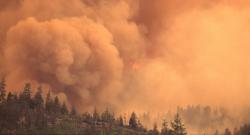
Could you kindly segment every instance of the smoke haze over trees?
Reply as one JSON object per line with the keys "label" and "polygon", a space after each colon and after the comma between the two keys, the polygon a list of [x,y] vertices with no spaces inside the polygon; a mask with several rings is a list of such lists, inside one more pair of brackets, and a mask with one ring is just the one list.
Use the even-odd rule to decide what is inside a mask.
{"label": "smoke haze over trees", "polygon": [[[192,0],[187,2],[178,0],[177,1],[165,0],[154,1],[148,0],[72,0],[69,4],[68,0],[13,0],[0,2],[0,74],[6,77],[11,91],[16,92],[27,81],[37,84],[42,84],[71,104],[75,104],[81,112],[90,109],[94,106],[104,109],[103,106],[112,106],[118,113],[128,110],[147,111],[151,110],[160,111],[164,108],[169,109],[174,109],[178,106],[185,106],[189,104],[196,104],[216,106],[224,106],[231,109],[237,107],[239,111],[244,106],[249,106],[248,97],[249,93],[250,64],[246,59],[249,55],[249,40],[248,36],[249,26],[249,0]],[[86,106],[83,110],[80,106]]]}
{"label": "smoke haze over trees", "polygon": [[21,93],[17,94],[13,94],[9,91],[6,97],[6,84],[3,79],[0,84],[0,94],[1,98],[0,107],[0,134],[34,134],[49,135],[54,134],[63,135],[67,134],[96,135],[110,134],[119,135],[160,135],[160,133],[166,135],[186,135],[186,131],[178,113],[175,117],[170,129],[165,125],[164,132],[159,132],[156,124],[152,130],[147,130],[140,121],[137,116],[135,112],[131,113],[128,124],[125,120],[126,118],[121,116],[119,117],[115,117],[114,113],[107,109],[103,112],[99,113],[95,107],[93,113],[86,112],[81,115],[73,105],[70,111],[65,104],[60,102],[57,96],[53,97],[49,91],[44,99],[42,94],[43,90],[40,85],[33,97],[31,92],[32,91],[30,83],[26,83]]}
{"label": "smoke haze over trees", "polygon": [[[250,26],[250,0],[124,0],[69,0],[30,0],[0,0],[0,80],[3,76],[0,89],[0,103],[10,101],[10,112],[15,113],[21,109],[25,110],[20,116],[27,114],[39,115],[44,114],[50,116],[52,112],[57,112],[57,115],[76,115],[91,111],[95,108],[104,113],[107,107],[111,109],[114,114],[97,115],[98,110],[91,117],[96,123],[101,119],[112,119],[115,114],[122,114],[126,113],[126,117],[134,112],[133,119],[126,119],[126,124],[132,122],[130,126],[138,128],[146,127],[151,129],[150,134],[158,134],[161,128],[163,117],[174,118],[176,107],[180,116],[187,125],[187,129],[214,132],[218,127],[218,132],[223,133],[225,128],[230,128],[224,133],[234,132],[231,128],[237,127],[236,133],[247,133],[248,126],[239,130],[243,123],[249,123],[250,104],[249,100],[250,90],[250,63],[249,59],[250,40],[249,36]],[[118,117],[118,125],[125,125],[121,120],[124,116]],[[47,108],[46,112],[42,109],[37,110],[37,106]],[[47,123],[41,118],[38,123],[42,124]],[[17,107],[12,99],[21,103]],[[86,120],[91,118],[86,114]],[[16,117],[8,121],[15,121]],[[43,95],[40,93],[44,89]],[[17,123],[12,125],[17,127]],[[25,85],[24,89],[20,89]]]}

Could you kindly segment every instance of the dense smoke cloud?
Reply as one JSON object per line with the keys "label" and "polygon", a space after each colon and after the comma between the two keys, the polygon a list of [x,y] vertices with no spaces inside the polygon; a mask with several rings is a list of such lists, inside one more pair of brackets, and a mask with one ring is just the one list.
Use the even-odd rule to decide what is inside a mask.
{"label": "dense smoke cloud", "polygon": [[[85,101],[84,103],[92,104],[92,102],[98,102],[99,98],[97,98],[99,94],[96,90],[104,90],[106,95],[116,94],[116,90],[121,89],[118,87],[122,72],[122,62],[116,49],[112,43],[112,37],[108,31],[103,27],[84,17],[80,18],[77,18],[39,22],[33,18],[30,18],[24,21],[19,22],[15,27],[13,27],[8,31],[5,54],[6,58],[6,63],[9,68],[8,71],[14,71],[14,73],[10,72],[8,76],[10,78],[12,77],[27,78],[48,84],[50,84],[53,90],[62,90],[66,94],[70,101],[81,105],[81,101]],[[12,54],[17,54],[18,56],[14,55]],[[74,101],[75,99],[79,101]]]}
{"label": "dense smoke cloud", "polygon": [[69,103],[76,105],[83,110],[96,106],[102,108],[109,106],[120,112],[125,110],[152,111],[162,111],[174,108],[178,105],[197,104],[232,107],[239,106],[248,106],[247,97],[250,93],[249,89],[250,75],[250,63],[247,59],[249,55],[249,21],[250,17],[249,12],[250,3],[246,0],[207,0],[203,1],[197,0],[185,1],[177,0],[173,1],[167,0],[160,0],[156,1],[148,0],[73,0],[69,1],[65,0],[13,0],[13,1],[0,1],[0,74],[6,77],[9,88],[14,90],[22,88],[23,82],[29,81],[47,85],[56,94],[61,94],[65,95]]}

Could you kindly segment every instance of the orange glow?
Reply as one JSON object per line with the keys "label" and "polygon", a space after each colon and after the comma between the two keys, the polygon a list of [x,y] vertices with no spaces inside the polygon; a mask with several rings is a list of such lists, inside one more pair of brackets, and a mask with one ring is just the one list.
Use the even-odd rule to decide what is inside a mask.
{"label": "orange glow", "polygon": [[185,106],[191,104],[211,105],[215,107],[220,106],[231,108],[249,106],[250,82],[250,63],[249,59],[250,41],[250,4],[249,0],[154,0],[72,0],[69,5],[67,0],[14,0],[10,2],[0,2],[0,76],[6,76],[9,89],[18,92],[24,82],[30,81],[36,84],[42,84],[53,90],[54,94],[59,94],[70,104],[74,104],[84,111],[95,107],[103,109],[109,106],[119,113],[125,110],[151,111],[158,112],[174,109],[178,106]]}

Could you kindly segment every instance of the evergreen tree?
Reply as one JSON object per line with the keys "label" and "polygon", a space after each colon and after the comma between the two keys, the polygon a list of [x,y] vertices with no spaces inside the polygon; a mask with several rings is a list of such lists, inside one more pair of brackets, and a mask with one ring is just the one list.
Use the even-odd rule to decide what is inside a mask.
{"label": "evergreen tree", "polygon": [[54,100],[53,107],[54,112],[53,110],[53,112],[56,114],[59,114],[60,112],[60,103],[58,97],[56,96]]}
{"label": "evergreen tree", "polygon": [[168,123],[166,119],[163,119],[162,127],[161,131],[161,135],[168,135],[168,131],[169,131],[168,127]]}
{"label": "evergreen tree", "polygon": [[20,95],[21,97],[19,98],[21,98],[27,102],[29,102],[31,99],[31,87],[30,83],[26,83],[23,90],[22,94]]}
{"label": "evergreen tree", "polygon": [[101,120],[105,122],[112,123],[115,121],[114,114],[109,111],[107,107],[106,109],[101,115]]}
{"label": "evergreen tree", "polygon": [[43,87],[39,86],[33,100],[34,102],[34,106],[37,108],[41,108],[39,109],[43,108],[44,100],[43,102],[42,92],[42,88]]}
{"label": "evergreen tree", "polygon": [[138,127],[137,118],[136,114],[133,112],[131,115],[130,119],[129,120],[129,127],[135,129]]}
{"label": "evergreen tree", "polygon": [[30,83],[26,83],[24,87],[23,91],[20,95],[20,99],[22,107],[22,110],[23,108],[26,112],[26,115],[30,106],[31,107],[33,103],[32,104],[31,95],[31,87]]}
{"label": "evergreen tree", "polygon": [[123,119],[122,116],[120,116],[117,121],[118,121],[117,124],[118,122],[118,126],[123,127],[124,125]]}
{"label": "evergreen tree", "polygon": [[153,129],[148,131],[148,135],[159,135],[159,131],[158,130],[156,122],[153,126]]}
{"label": "evergreen tree", "polygon": [[[37,89],[37,93],[36,91],[34,98],[33,96],[33,107],[36,109],[35,112],[32,112],[32,117],[35,117],[32,120],[32,128],[37,128],[38,129],[40,130],[45,128],[47,123],[46,124],[46,119],[44,107],[44,100],[42,96],[42,88],[40,85]],[[34,130],[36,129],[32,129]]]}
{"label": "evergreen tree", "polygon": [[65,115],[68,114],[68,110],[66,105],[65,102],[64,102],[61,107],[61,114]]}
{"label": "evergreen tree", "polygon": [[45,104],[45,108],[48,113],[52,113],[53,107],[53,100],[52,102],[50,91],[48,91],[46,98]]}
{"label": "evergreen tree", "polygon": [[187,133],[183,123],[182,122],[182,121],[178,113],[177,113],[175,117],[173,122],[171,122],[171,126],[173,130],[173,134],[176,135],[187,135]]}
{"label": "evergreen tree", "polygon": [[5,88],[6,86],[5,79],[3,78],[0,83],[0,103],[4,102],[5,100],[6,92]]}

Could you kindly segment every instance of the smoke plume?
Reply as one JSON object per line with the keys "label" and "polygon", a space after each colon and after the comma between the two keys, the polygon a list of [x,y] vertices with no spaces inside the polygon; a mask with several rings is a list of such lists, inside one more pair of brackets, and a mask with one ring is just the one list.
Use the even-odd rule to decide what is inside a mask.
{"label": "smoke plume", "polygon": [[64,95],[69,103],[77,106],[83,111],[95,106],[99,108],[111,107],[119,113],[125,110],[150,111],[161,111],[190,104],[201,104],[215,106],[236,107],[249,106],[248,99],[250,85],[250,61],[248,61],[249,54],[250,4],[247,0],[198,0],[182,1],[160,0],[156,1],[148,0],[70,0],[20,0],[13,0],[11,1],[0,1],[0,75],[6,77],[9,89],[16,91],[22,87],[23,83],[28,81],[48,86],[54,93]]}

